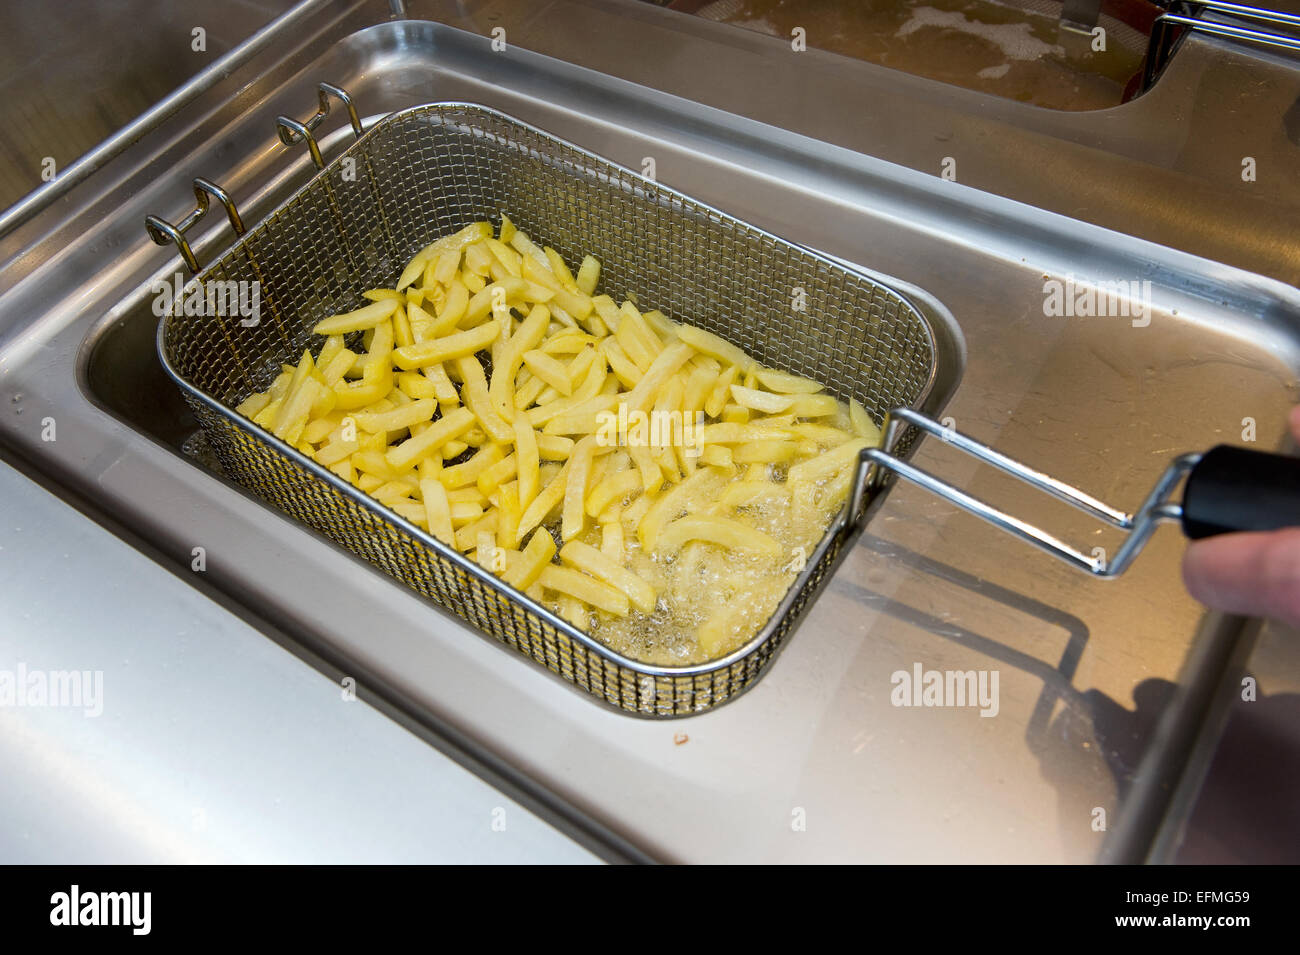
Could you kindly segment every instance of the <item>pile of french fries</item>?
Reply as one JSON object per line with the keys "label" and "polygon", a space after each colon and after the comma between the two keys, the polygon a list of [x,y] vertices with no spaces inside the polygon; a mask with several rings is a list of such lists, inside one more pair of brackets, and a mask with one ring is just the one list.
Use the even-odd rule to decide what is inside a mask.
{"label": "pile of french fries", "polygon": [[393,287],[365,291],[366,306],[326,318],[313,328],[324,344],[281,372],[270,388],[243,401],[236,410],[342,478],[615,649],[654,662],[695,662],[723,655],[751,638],[775,608],[845,499],[860,450],[879,443],[879,430],[858,402],[842,403],[810,380],[761,366],[735,345],[699,328],[596,292],[601,263],[587,255],[574,275],[555,249],[538,246],[503,215],[498,231],[479,221],[417,252]]}

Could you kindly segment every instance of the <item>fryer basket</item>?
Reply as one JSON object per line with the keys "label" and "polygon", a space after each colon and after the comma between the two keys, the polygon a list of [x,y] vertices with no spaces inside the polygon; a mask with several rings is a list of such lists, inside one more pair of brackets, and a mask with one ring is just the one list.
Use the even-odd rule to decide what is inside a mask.
{"label": "fryer basket", "polygon": [[[573,263],[590,253],[602,261],[601,291],[709,330],[739,345],[764,364],[821,381],[839,398],[856,397],[878,422],[894,407],[920,405],[936,374],[935,337],[923,316],[902,295],[875,281],[496,111],[471,104],[441,103],[407,109],[384,118],[196,278],[196,282],[258,282],[263,305],[261,322],[248,328],[235,315],[164,315],[157,334],[161,362],[184,394],[227,477],[477,628],[615,708],[645,717],[690,715],[726,702],[754,684],[793,630],[859,523],[866,502],[836,518],[765,627],[743,646],[716,661],[682,666],[651,665],[616,653],[232,410],[245,397],[264,388],[312,342],[311,326],[328,315],[356,308],[363,289],[392,284],[411,255],[439,236],[504,212],[523,230]],[[912,435],[904,435],[893,450],[905,454]]]}

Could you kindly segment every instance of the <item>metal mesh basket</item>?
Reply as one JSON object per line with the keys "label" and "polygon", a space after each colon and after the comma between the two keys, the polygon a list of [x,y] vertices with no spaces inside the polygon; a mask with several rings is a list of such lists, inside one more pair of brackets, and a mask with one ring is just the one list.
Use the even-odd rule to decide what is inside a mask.
{"label": "metal mesh basket", "polygon": [[[384,119],[198,277],[198,282],[259,281],[264,305],[261,323],[247,328],[236,317],[167,315],[159,326],[159,355],[194,411],[225,473],[242,486],[463,619],[614,707],[643,716],[686,716],[730,700],[755,682],[793,629],[857,523],[841,513],[763,630],[738,650],[708,663],[676,667],[649,665],[617,654],[232,410],[242,399],[269,386],[283,363],[295,363],[305,347],[319,347],[309,330],[322,317],[359,306],[361,290],[393,283],[409,257],[434,238],[504,211],[523,229],[573,262],[590,253],[602,262],[602,290],[712,331],[739,345],[764,364],[819,380],[840,398],[856,397],[878,421],[889,408],[920,403],[932,381],[935,360],[932,332],[915,308],[889,288],[495,111],[470,104],[435,104],[398,112]],[[802,289],[807,308],[794,311],[795,289]]]}

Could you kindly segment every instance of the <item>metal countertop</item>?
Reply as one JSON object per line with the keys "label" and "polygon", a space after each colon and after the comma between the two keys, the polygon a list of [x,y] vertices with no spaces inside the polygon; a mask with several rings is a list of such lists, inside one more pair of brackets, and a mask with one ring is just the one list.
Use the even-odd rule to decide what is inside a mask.
{"label": "metal countertop", "polygon": [[10,467],[0,465],[0,581],[0,669],[15,675],[77,670],[101,675],[86,681],[77,707],[0,706],[0,762],[6,767],[0,791],[0,863],[383,862],[595,862],[595,857],[522,806],[395,723],[204,595]]}

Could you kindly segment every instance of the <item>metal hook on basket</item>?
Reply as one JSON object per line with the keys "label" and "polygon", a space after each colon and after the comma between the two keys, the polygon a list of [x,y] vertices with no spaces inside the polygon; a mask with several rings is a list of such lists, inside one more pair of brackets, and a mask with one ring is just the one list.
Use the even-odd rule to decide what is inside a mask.
{"label": "metal hook on basket", "polygon": [[325,163],[316,139],[313,133],[330,112],[330,96],[337,98],[347,110],[351,127],[356,138],[360,138],[364,131],[351,96],[343,89],[335,85],[323,82],[318,85],[318,110],[303,123],[282,114],[276,120],[279,139],[285,146],[292,147],[300,141],[307,142],[312,161],[318,169],[324,169]]}
{"label": "metal hook on basket", "polygon": [[187,267],[196,275],[199,271],[199,267],[185,233],[208,212],[211,196],[223,205],[236,236],[243,236],[245,227],[233,200],[224,189],[207,179],[196,177],[192,183],[197,206],[178,223],[174,224],[155,215],[146,216],[145,227],[152,240],[159,245],[166,245],[169,241],[176,245]]}

